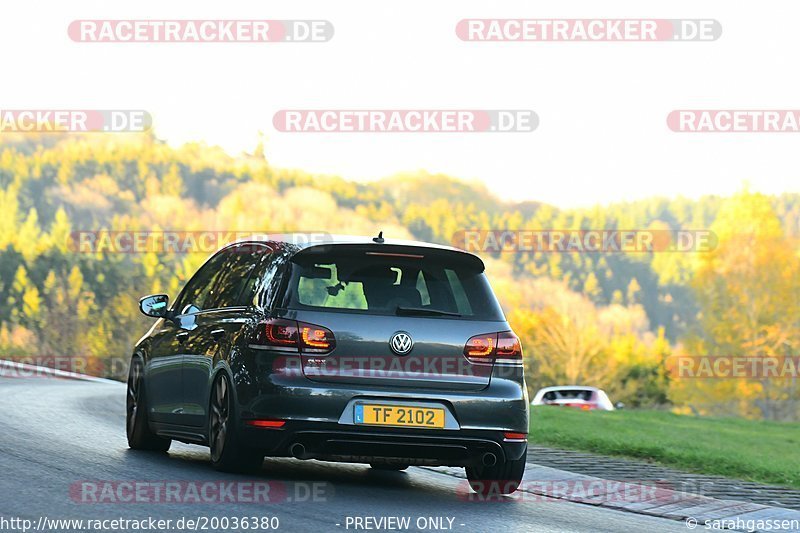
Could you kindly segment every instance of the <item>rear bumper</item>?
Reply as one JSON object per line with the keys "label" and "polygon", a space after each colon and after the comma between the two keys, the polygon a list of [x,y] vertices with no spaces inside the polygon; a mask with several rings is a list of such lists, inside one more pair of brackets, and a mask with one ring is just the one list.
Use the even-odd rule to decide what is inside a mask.
{"label": "rear bumper", "polygon": [[[370,462],[374,459],[402,459],[411,464],[424,464],[444,466],[470,466],[485,453],[493,453],[498,460],[519,459],[525,452],[526,442],[504,442],[504,432],[528,433],[529,405],[521,368],[511,368],[510,372],[493,374],[490,384],[481,391],[435,389],[431,388],[390,386],[383,384],[322,383],[309,380],[302,373],[281,371],[268,353],[254,354],[250,351],[237,383],[237,411],[242,419],[269,419],[286,421],[280,429],[256,428],[240,424],[246,444],[272,456],[292,456],[290,449],[293,444],[302,444],[307,458],[353,462]],[[444,429],[426,429],[399,427],[384,427],[356,424],[353,418],[353,405],[360,403],[422,405],[445,408],[448,413]]]}
{"label": "rear bumper", "polygon": [[517,380],[493,378],[492,383],[484,391],[447,391],[443,390],[362,386],[343,384],[317,384],[301,376],[286,377],[274,374],[267,374],[236,387],[241,418],[272,418],[301,423],[332,423],[334,428],[343,424],[343,417],[354,402],[414,404],[423,402],[444,407],[454,417],[452,428],[463,430],[528,432],[529,408],[524,382],[521,378]]}
{"label": "rear bumper", "polygon": [[389,461],[401,462],[416,465],[445,466],[470,466],[478,464],[486,453],[493,454],[499,461],[519,459],[525,454],[527,442],[503,442],[503,432],[487,430],[471,430],[443,431],[423,429],[413,430],[402,428],[347,427],[326,423],[290,422],[280,429],[265,429],[242,426],[243,439],[247,445],[260,450],[270,456],[294,456],[299,458],[362,463]]}

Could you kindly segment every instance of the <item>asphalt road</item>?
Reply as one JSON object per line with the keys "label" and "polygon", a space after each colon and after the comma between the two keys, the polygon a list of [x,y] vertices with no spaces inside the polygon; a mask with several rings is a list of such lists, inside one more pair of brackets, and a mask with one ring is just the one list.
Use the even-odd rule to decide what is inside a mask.
{"label": "asphalt road", "polygon": [[[198,520],[197,528],[222,531],[238,517],[277,518],[280,531],[325,532],[345,531],[406,530],[489,532],[532,531],[553,532],[688,531],[682,523],[571,503],[508,498],[498,501],[473,501],[467,495],[463,480],[427,469],[411,468],[401,473],[372,471],[368,466],[335,464],[290,459],[266,460],[259,472],[242,476],[218,473],[210,467],[207,448],[174,443],[168,454],[129,451],[124,432],[124,384],[73,381],[42,377],[38,378],[0,378],[0,531],[19,531],[24,522],[9,520],[28,519],[31,530],[76,530],[80,529],[46,527],[52,519],[84,520],[83,530],[96,520],[170,519],[173,532],[179,520]],[[120,524],[94,522],[92,531],[100,527],[125,530]],[[408,523],[381,522],[391,517],[408,518]],[[202,517],[227,517],[228,523],[215,523]],[[173,488],[169,499],[166,482]]]}

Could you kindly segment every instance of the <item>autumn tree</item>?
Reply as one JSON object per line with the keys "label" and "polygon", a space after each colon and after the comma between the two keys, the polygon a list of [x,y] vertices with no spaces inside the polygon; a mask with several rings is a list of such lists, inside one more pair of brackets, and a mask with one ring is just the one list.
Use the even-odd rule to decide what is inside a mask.
{"label": "autumn tree", "polygon": [[[707,253],[699,254],[696,274],[692,283],[700,306],[699,330],[686,341],[690,355],[768,357],[781,357],[798,353],[800,346],[800,266],[796,244],[787,238],[768,198],[762,194],[743,191],[726,201],[711,228],[718,238],[718,246]],[[672,397],[695,405],[705,412],[746,415],[757,414],[768,419],[798,419],[796,385],[792,379],[739,379],[726,380],[686,380],[676,385]]]}

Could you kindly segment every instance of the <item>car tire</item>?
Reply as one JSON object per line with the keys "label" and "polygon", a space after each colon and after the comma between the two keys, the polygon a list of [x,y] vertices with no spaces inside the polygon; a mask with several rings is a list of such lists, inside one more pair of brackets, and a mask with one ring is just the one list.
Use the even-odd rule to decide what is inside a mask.
{"label": "car tire", "polygon": [[490,467],[485,466],[471,467],[466,467],[466,474],[471,488],[477,493],[483,495],[505,495],[513,493],[517,490],[521,483],[526,464],[526,454],[523,454],[521,458],[516,460],[509,460],[502,462]]}
{"label": "car tire", "polygon": [[127,385],[126,412],[126,431],[129,448],[136,450],[145,450],[165,452],[170,448],[171,439],[161,437],[155,434],[149,427],[148,409],[144,376],[144,365],[142,359],[137,354],[131,361]]}
{"label": "car tire", "polygon": [[238,434],[236,410],[230,382],[225,373],[220,373],[216,378],[212,386],[210,402],[208,436],[212,466],[219,471],[228,472],[247,472],[257,469],[263,462],[264,454],[242,445]]}
{"label": "car tire", "polygon": [[410,465],[406,463],[370,463],[370,466],[372,469],[384,471],[402,471],[407,469]]}

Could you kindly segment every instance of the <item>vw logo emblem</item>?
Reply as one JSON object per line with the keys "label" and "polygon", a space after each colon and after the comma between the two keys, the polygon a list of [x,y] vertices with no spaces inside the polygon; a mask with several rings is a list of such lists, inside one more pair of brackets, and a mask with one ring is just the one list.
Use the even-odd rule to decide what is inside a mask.
{"label": "vw logo emblem", "polygon": [[413,341],[411,336],[407,332],[399,331],[392,335],[389,344],[392,351],[398,355],[404,355],[410,352],[413,347]]}

